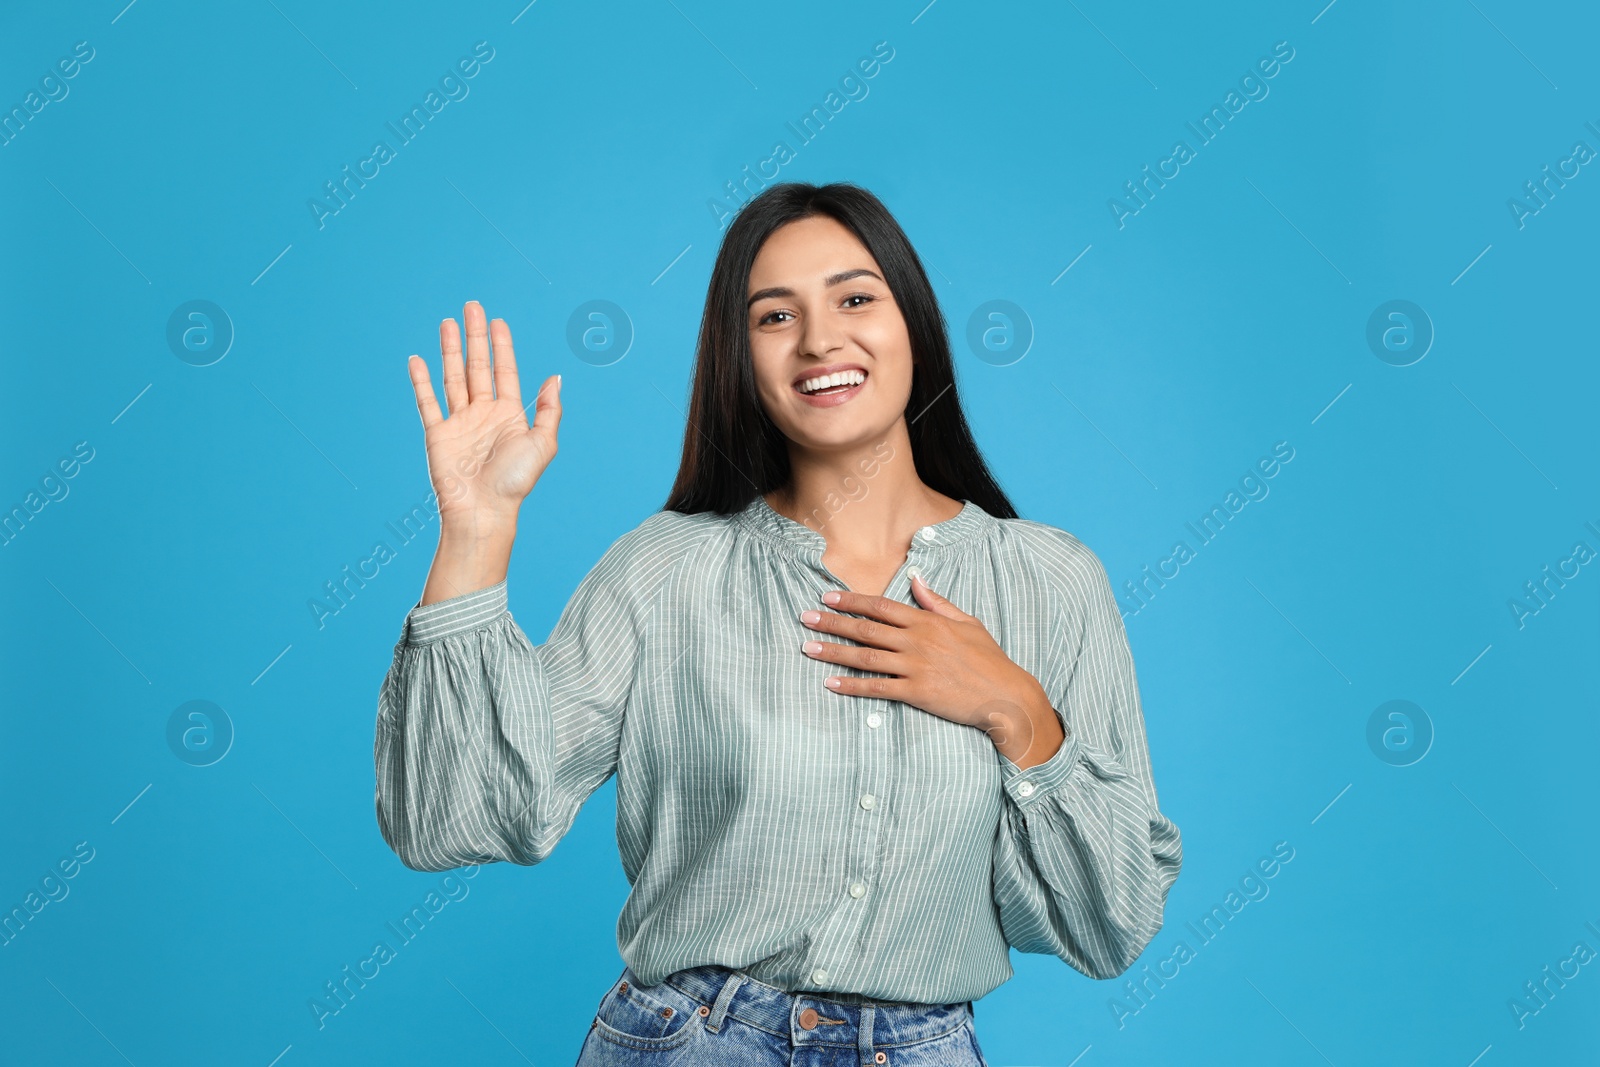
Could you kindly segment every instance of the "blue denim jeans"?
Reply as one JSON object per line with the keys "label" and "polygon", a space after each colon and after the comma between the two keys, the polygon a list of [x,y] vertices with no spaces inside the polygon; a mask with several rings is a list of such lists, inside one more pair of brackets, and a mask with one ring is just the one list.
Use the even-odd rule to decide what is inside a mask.
{"label": "blue denim jeans", "polygon": [[797,1067],[988,1067],[977,1042],[971,1002],[944,1004],[911,1004],[868,1001],[858,1005],[804,993],[790,994],[725,967],[710,965],[678,971],[654,986],[642,986],[627,966],[603,998],[580,1053],[577,1067]]}

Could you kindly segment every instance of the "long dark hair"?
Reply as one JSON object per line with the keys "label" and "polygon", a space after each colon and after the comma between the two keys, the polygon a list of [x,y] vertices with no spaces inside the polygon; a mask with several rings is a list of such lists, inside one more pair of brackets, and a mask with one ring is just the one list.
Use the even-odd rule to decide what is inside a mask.
{"label": "long dark hair", "polygon": [[790,182],[771,186],[742,207],[725,234],[712,271],[700,331],[680,467],[664,510],[729,514],[741,510],[757,496],[785,486],[791,478],[787,439],[761,406],[755,382],[748,333],[748,283],[754,260],[767,238],[785,223],[817,215],[827,215],[851,230],[882,268],[887,284],[906,322],[915,366],[907,408],[908,428],[916,472],[926,485],[957,500],[970,500],[996,518],[1016,518],[1017,513],[989,470],[974,441],[960,405],[944,317],[917,254],[899,224],[874,194],[850,183],[815,184]]}

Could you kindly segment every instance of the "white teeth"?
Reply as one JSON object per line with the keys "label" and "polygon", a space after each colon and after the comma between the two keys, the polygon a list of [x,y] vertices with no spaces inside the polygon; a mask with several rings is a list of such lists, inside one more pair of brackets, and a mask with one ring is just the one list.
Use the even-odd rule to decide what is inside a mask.
{"label": "white teeth", "polygon": [[811,393],[842,385],[858,385],[864,382],[866,377],[864,372],[857,370],[847,370],[812,378],[801,383],[799,388],[802,392]]}

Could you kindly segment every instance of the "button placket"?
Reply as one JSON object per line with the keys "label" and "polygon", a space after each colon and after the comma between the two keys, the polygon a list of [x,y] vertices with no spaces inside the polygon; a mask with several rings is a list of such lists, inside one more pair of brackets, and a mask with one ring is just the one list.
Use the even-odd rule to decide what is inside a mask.
{"label": "button placket", "polygon": [[[884,712],[875,708],[865,714],[864,721],[867,728],[864,732],[862,748],[863,758],[863,780],[870,782],[887,767],[888,761],[887,747],[891,739],[881,730],[884,720]],[[877,874],[869,867],[870,859],[876,853],[875,845],[869,844],[861,850],[855,865],[857,875],[848,886],[846,891],[853,900],[861,900],[867,894],[867,880]],[[876,795],[869,791],[858,796],[858,806],[869,813],[876,807]],[[877,835],[874,827],[869,825],[865,836],[868,842],[875,842]],[[864,918],[864,911],[858,911],[857,920]]]}
{"label": "button placket", "polygon": [[[857,804],[860,834],[851,833],[846,845],[846,856],[855,876],[845,888],[846,904],[867,899],[872,881],[878,877],[878,852],[883,814],[877,810],[895,784],[888,780],[893,770],[887,749],[891,746],[891,732],[881,730],[893,703],[885,698],[854,698],[878,705],[865,714],[859,755]],[[934,547],[940,536],[938,530],[930,526],[919,529],[912,539],[904,564],[883,595],[919,607],[911,586],[913,577],[928,580],[924,570],[927,550]],[[848,588],[821,561],[826,546],[807,532],[794,530],[796,541],[808,545],[810,565],[829,583],[824,588]],[[862,907],[834,916],[857,934],[866,920],[868,908]],[[825,989],[830,975],[825,966],[811,971],[812,984]],[[832,931],[819,941],[817,958],[827,958],[834,939]]]}
{"label": "button placket", "polygon": [[[818,989],[827,989],[835,978],[824,964],[848,962],[855,958],[848,948],[858,945],[876,880],[882,876],[880,846],[885,829],[881,822],[891,813],[878,807],[901,801],[902,782],[891,754],[900,742],[905,720],[888,722],[894,729],[884,730],[889,713],[905,711],[884,698],[850,697],[867,705],[855,713],[862,715],[853,779],[856,811],[850,813],[843,840],[835,843],[845,864],[840,904],[831,911],[813,946],[811,980]],[[919,528],[911,539],[906,559],[884,596],[920,608],[911,585],[916,577],[932,583],[927,571],[930,561],[952,561],[951,552],[976,535],[986,534],[994,525],[974,503],[964,502],[962,512],[944,523]],[[817,591],[849,588],[822,563],[827,541],[817,531],[780,515],[760,498],[743,518],[762,536],[785,552],[823,583]],[[833,803],[848,802],[846,797],[836,797]]]}
{"label": "button placket", "polygon": [[[867,916],[867,908],[854,905],[868,895],[868,887],[878,874],[876,864],[881,831],[881,814],[875,810],[887,785],[889,732],[881,729],[885,719],[886,700],[872,699],[874,706],[862,717],[866,728],[860,730],[856,807],[845,854],[846,867],[850,880],[841,893],[840,904],[851,909],[835,916],[841,925],[836,941],[831,930],[823,945],[847,945],[856,942]],[[812,974],[812,984],[820,988],[827,988],[826,967],[818,967]],[[827,950],[823,948],[819,954],[825,959]]]}

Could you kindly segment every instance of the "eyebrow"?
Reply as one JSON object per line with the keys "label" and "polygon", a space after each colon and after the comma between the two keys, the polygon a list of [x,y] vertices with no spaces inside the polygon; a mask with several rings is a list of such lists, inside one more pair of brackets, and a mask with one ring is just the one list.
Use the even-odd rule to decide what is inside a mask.
{"label": "eyebrow", "polygon": [[[840,272],[827,276],[824,280],[825,288],[830,288],[843,282],[861,276],[871,277],[883,283],[882,278],[874,271],[863,268],[857,268]],[[747,308],[760,300],[779,297],[794,297],[795,291],[787,287],[779,286],[762,289],[750,295],[747,304]]]}

